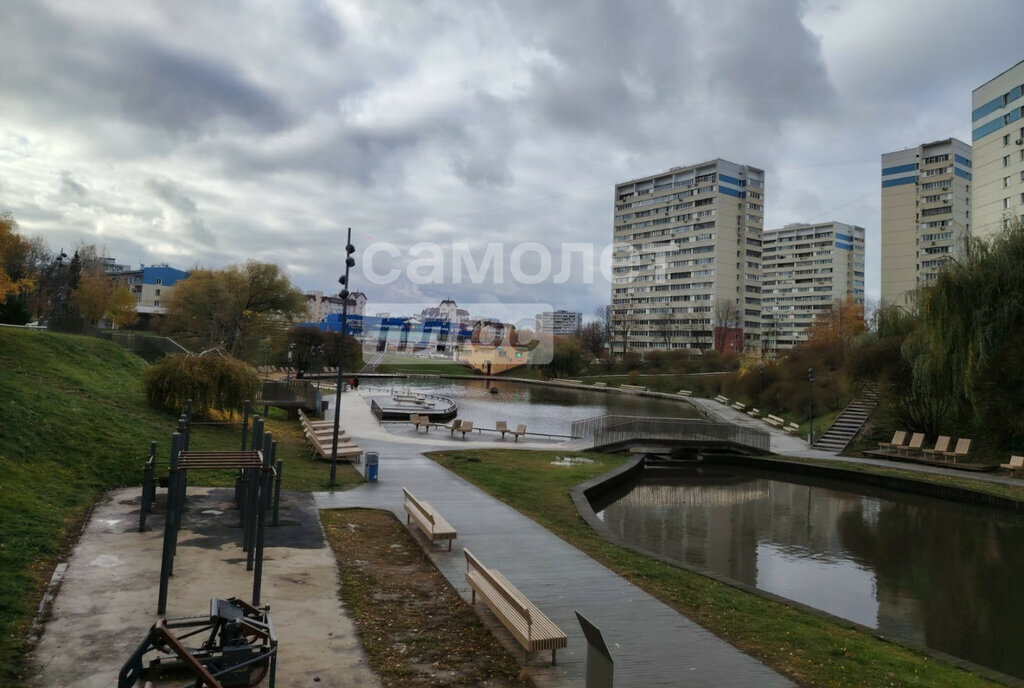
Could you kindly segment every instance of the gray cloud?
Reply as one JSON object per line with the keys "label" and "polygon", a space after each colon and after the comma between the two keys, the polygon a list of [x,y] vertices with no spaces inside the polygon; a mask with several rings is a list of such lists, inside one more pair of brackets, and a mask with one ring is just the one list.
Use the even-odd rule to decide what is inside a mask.
{"label": "gray cloud", "polygon": [[[5,5],[5,39],[0,46],[0,206],[13,211],[24,229],[65,245],[74,238],[108,245],[121,262],[216,266],[254,258],[282,263],[302,287],[333,291],[343,257],[344,229],[351,225],[360,250],[376,241],[393,242],[404,255],[394,263],[404,271],[414,242],[436,241],[446,254],[446,284],[367,284],[361,261],[353,279],[376,300],[452,298],[478,302],[481,294],[575,308],[589,314],[611,288],[603,281],[522,285],[505,283],[451,284],[451,245],[469,241],[478,261],[489,242],[501,243],[506,259],[518,242],[541,241],[557,257],[564,242],[593,242],[596,253],[611,240],[613,183],[718,156],[767,169],[767,226],[818,218],[861,224],[878,240],[878,159],[882,152],[954,134],[969,138],[969,90],[1019,60],[1015,31],[1024,9],[1010,0],[990,0],[984,12],[954,0],[897,3],[739,0],[719,5],[681,0],[624,3],[617,0],[413,3],[332,2],[165,4],[13,0]],[[925,22],[929,31],[906,31],[910,19]],[[869,289],[877,287],[877,265],[869,265]],[[950,45],[979,47],[951,54]]]}

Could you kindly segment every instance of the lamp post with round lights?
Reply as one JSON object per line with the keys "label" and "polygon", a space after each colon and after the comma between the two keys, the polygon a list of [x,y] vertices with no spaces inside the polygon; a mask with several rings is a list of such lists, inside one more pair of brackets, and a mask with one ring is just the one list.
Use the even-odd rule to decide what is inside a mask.
{"label": "lamp post with round lights", "polygon": [[340,403],[343,380],[343,367],[344,339],[347,322],[347,304],[350,293],[349,288],[349,273],[351,268],[355,266],[355,260],[352,256],[356,249],[351,242],[351,228],[348,228],[347,241],[345,248],[346,255],[345,262],[345,272],[338,280],[342,287],[339,296],[342,300],[342,311],[341,328],[338,346],[338,361],[332,442],[330,479],[329,484],[332,488],[336,483],[337,454],[340,420]]}

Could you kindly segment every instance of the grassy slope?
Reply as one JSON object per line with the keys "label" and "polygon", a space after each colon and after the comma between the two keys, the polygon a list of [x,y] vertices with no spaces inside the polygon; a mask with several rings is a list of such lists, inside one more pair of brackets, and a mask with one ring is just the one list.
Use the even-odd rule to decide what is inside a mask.
{"label": "grassy slope", "polygon": [[578,516],[569,496],[569,489],[620,464],[625,457],[587,454],[598,463],[556,468],[549,464],[557,453],[507,450],[456,451],[428,453],[429,457],[507,503],[643,589],[736,646],[805,686],[831,685],[854,686],[984,686],[997,685],[961,669],[875,637],[855,628],[730,586],[606,542]]}
{"label": "grassy slope", "polygon": [[[139,484],[150,441],[157,440],[159,457],[164,460],[175,425],[175,416],[150,409],[144,402],[141,378],[146,363],[112,344],[95,339],[0,327],[0,684],[8,685],[17,680],[23,641],[46,582],[90,505],[104,489]],[[285,489],[319,489],[326,486],[328,466],[300,458],[303,441],[296,422],[283,422],[283,416],[272,413],[267,425],[279,441],[278,458],[285,460],[284,485]],[[235,449],[239,440],[239,429],[207,426],[193,429],[193,449]],[[354,470],[346,468],[338,474],[341,483],[360,481]],[[210,475],[200,479],[207,484],[229,484],[230,477]]]}

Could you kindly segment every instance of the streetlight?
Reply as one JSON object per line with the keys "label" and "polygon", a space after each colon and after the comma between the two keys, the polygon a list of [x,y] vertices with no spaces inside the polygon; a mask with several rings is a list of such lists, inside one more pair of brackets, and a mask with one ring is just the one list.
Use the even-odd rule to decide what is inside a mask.
{"label": "streetlight", "polygon": [[761,408],[761,401],[763,382],[763,365],[759,364],[757,368],[758,378],[758,392],[757,399],[758,407]]}
{"label": "streetlight", "polygon": [[809,445],[813,445],[814,441],[814,418],[813,395],[814,371],[813,367],[808,369],[809,393],[809,418],[810,422],[809,439]]}
{"label": "streetlight", "polygon": [[58,306],[63,297],[62,274],[62,270],[63,262],[67,255],[61,248],[56,260],[58,270],[57,275],[57,286],[51,304],[51,309],[48,326],[52,328],[52,322]]}
{"label": "streetlight", "polygon": [[330,483],[331,488],[336,485],[337,452],[340,420],[340,403],[343,380],[343,356],[344,348],[343,344],[347,322],[347,303],[350,292],[348,288],[349,284],[349,271],[355,264],[355,260],[351,255],[356,251],[351,242],[351,228],[348,228],[346,248],[345,273],[338,280],[342,287],[339,296],[342,300],[343,309],[342,310],[341,329],[338,346],[338,370],[336,384],[336,394],[332,441]]}
{"label": "streetlight", "polygon": [[287,353],[287,358],[286,379],[286,383],[290,384],[294,345],[295,347],[294,343],[289,343]]}

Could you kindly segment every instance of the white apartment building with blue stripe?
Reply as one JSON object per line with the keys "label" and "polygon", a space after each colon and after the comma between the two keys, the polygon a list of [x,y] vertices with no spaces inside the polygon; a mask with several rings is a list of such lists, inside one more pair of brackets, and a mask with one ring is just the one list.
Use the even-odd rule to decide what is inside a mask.
{"label": "white apartment building with blue stripe", "polygon": [[974,236],[990,237],[1000,231],[1011,218],[1024,218],[1024,60],[972,91],[972,140],[974,155]]}
{"label": "white apartment building with blue stripe", "polygon": [[756,350],[760,347],[761,317],[761,236],[764,214],[764,170],[717,159],[620,183],[615,186],[613,232],[614,250],[611,300],[616,352],[622,344],[622,331],[628,331],[628,348],[640,350],[689,348],[706,351],[718,342],[727,351]]}
{"label": "white apartment building with blue stripe", "polygon": [[961,256],[972,227],[971,198],[975,172],[971,146],[955,138],[949,138],[882,155],[881,189],[881,301],[883,305],[912,306],[912,292],[933,283],[942,267],[947,261]]}

